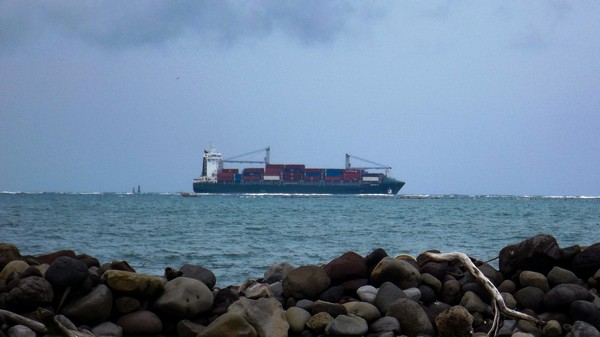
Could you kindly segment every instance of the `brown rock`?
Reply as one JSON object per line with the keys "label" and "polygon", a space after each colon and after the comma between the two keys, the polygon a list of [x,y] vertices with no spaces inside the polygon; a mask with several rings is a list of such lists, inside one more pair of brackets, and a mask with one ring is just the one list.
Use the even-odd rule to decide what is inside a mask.
{"label": "brown rock", "polygon": [[53,263],[56,258],[64,256],[72,258],[76,258],[76,255],[74,251],[70,250],[61,250],[54,252],[50,253],[36,256],[35,259],[41,264],[47,264],[49,265]]}
{"label": "brown rock", "polygon": [[317,266],[302,266],[290,271],[289,272],[282,281],[284,297],[292,297],[298,300],[306,298],[314,300],[314,299],[318,298],[319,294],[327,289],[332,281],[324,270]]}
{"label": "brown rock", "polygon": [[103,274],[102,278],[106,285],[112,290],[135,296],[144,296],[148,297],[160,293],[164,290],[164,285],[162,279],[158,278],[158,277],[117,270],[108,270]]}
{"label": "brown rock", "polygon": [[460,306],[454,306],[447,309],[438,315],[435,319],[435,323],[437,327],[440,337],[470,337],[473,323],[473,318],[466,308]]}
{"label": "brown rock", "polygon": [[403,289],[418,287],[421,277],[419,271],[409,262],[388,257],[382,259],[373,270],[371,274],[371,281],[374,286],[378,286],[386,282],[390,282]]}
{"label": "brown rock", "polygon": [[256,330],[246,321],[241,314],[227,313],[220,316],[198,335],[196,337],[258,337]]}
{"label": "brown rock", "polygon": [[122,316],[117,320],[117,324],[123,329],[124,334],[129,335],[158,335],[162,330],[163,325],[159,317],[155,314],[149,311],[137,311]]}
{"label": "brown rock", "polygon": [[363,279],[368,277],[367,264],[365,258],[354,252],[347,252],[336,258],[324,266],[325,271],[330,278],[333,285],[337,285],[349,280],[358,279]]}
{"label": "brown rock", "polygon": [[581,278],[585,280],[594,275],[600,268],[600,242],[583,249],[580,253],[575,256],[572,262],[572,270]]}

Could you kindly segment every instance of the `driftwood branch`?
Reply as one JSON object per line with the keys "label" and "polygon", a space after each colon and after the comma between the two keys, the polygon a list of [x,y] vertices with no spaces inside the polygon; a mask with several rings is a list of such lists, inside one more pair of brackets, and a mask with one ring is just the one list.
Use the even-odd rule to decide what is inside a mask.
{"label": "driftwood branch", "polygon": [[501,314],[515,318],[530,321],[539,325],[544,325],[545,322],[531,316],[511,309],[507,307],[499,291],[493,284],[474,264],[466,254],[458,252],[439,254],[437,253],[427,252],[423,255],[431,261],[440,262],[449,262],[458,261],[466,268],[469,273],[483,285],[492,298],[494,313],[494,317],[492,327],[488,333],[488,337],[496,337],[501,326]]}
{"label": "driftwood branch", "polygon": [[0,314],[10,320],[18,324],[25,326],[29,328],[35,332],[41,334],[45,334],[48,332],[44,324],[17,314],[10,311],[0,309]]}

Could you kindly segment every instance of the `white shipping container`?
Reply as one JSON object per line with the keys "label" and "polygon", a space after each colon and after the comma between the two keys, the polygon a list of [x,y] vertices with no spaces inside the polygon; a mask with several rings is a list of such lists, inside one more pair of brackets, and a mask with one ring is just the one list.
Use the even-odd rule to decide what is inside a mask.
{"label": "white shipping container", "polygon": [[366,176],[368,177],[363,177],[362,180],[366,182],[379,182],[379,177],[370,177]]}
{"label": "white shipping container", "polygon": [[263,179],[266,181],[276,181],[280,180],[280,176],[267,176],[265,175]]}

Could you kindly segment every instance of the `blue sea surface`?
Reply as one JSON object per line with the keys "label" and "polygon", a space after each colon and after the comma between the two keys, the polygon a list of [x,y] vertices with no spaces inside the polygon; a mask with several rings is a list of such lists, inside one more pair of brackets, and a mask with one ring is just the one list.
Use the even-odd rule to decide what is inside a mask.
{"label": "blue sea surface", "polygon": [[338,196],[204,195],[194,198],[183,198],[179,194],[53,193],[0,193],[0,241],[16,244],[23,255],[36,255],[70,248],[78,254],[88,254],[96,257],[103,263],[126,260],[139,272],[154,275],[163,275],[165,267],[179,268],[185,263],[201,265],[213,271],[217,277],[217,286],[222,287],[261,277],[272,263],[289,262],[294,265],[323,264],[350,250],[364,256],[377,248],[384,248],[389,255],[408,254],[415,256],[427,250],[436,249],[443,252],[460,251],[481,260],[494,259],[503,247],[541,233],[552,234],[563,248],[572,245],[589,245],[600,241],[600,197],[461,196],[454,195],[409,197],[405,196]]}

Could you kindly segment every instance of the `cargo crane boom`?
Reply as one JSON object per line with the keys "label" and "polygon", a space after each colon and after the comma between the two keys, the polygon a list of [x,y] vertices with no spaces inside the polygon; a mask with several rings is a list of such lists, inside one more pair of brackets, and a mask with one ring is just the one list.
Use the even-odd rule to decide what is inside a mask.
{"label": "cargo crane boom", "polygon": [[[261,149],[247,153],[222,160],[223,162],[236,163],[260,163],[269,164],[270,160],[270,147],[266,147],[266,148]],[[254,160],[237,160],[237,158],[243,157],[257,153],[261,152],[265,150],[265,156],[264,160],[260,161]]]}
{"label": "cargo crane boom", "polygon": [[364,169],[362,170],[371,169],[380,169],[385,170],[385,173],[386,177],[389,173],[389,170],[391,170],[391,166],[381,164],[371,161],[355,156],[348,154],[346,154],[346,161],[345,168],[350,170],[351,166],[350,159],[352,158],[371,164],[375,166],[367,167],[353,167],[351,168],[358,169]]}

